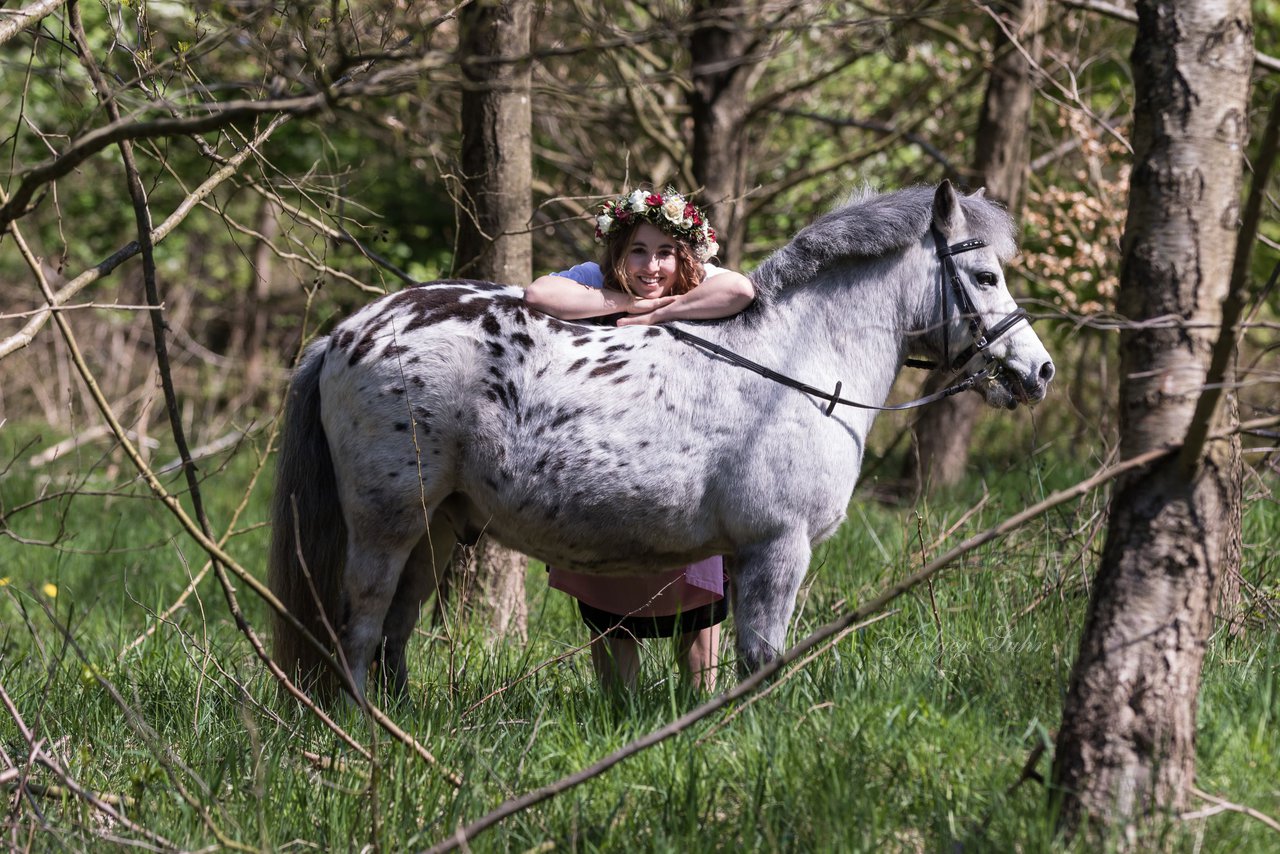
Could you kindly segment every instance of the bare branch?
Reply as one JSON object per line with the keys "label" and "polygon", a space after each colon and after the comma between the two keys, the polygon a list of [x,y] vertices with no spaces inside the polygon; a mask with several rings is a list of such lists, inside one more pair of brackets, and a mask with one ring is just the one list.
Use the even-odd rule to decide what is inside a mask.
{"label": "bare branch", "polygon": [[26,27],[50,14],[60,6],[65,4],[68,0],[40,0],[27,7],[12,13],[5,13],[8,19],[0,24],[0,45],[4,44]]}
{"label": "bare branch", "polygon": [[[86,287],[111,272],[122,263],[140,253],[139,241],[132,241],[92,268],[82,273],[62,287],[49,299],[46,307],[38,312],[19,332],[0,342],[0,360],[28,345],[50,317],[53,309],[63,305]],[[255,153],[278,128],[290,120],[293,116],[285,115],[276,118],[252,141],[230,158],[224,166],[208,178],[177,207],[151,234],[152,243],[159,243],[173,231],[201,201],[211,194],[218,186],[234,175],[249,156]],[[21,241],[21,234],[15,230],[15,223],[9,222],[9,229],[16,239]]]}
{"label": "bare branch", "polygon": [[[1132,24],[1136,24],[1138,20],[1137,14],[1129,9],[1099,0],[1058,0],[1062,5],[1096,13]],[[1260,52],[1255,52],[1254,61],[1255,65],[1273,72],[1280,71],[1280,60]]]}
{"label": "bare branch", "polygon": [[[0,702],[5,708],[25,742],[32,757],[44,767],[51,771],[71,793],[84,800],[99,812],[118,822],[127,829],[165,848],[176,850],[178,846],[161,836],[131,821],[115,808],[121,802],[112,803],[113,797],[96,794],[80,786],[56,760],[43,751],[23,719],[16,705],[0,682]],[[0,772],[0,786],[16,783],[19,788],[38,793],[49,789],[28,782],[23,771],[15,768]]]}
{"label": "bare branch", "polygon": [[[278,114],[276,118],[312,115],[359,97],[393,94],[410,89],[417,81],[413,74],[424,69],[416,66],[436,67],[424,61],[372,75],[367,81],[309,95],[275,99],[230,101],[196,105],[197,109],[207,110],[206,115],[135,120],[133,116],[119,118],[82,136],[61,154],[34,167],[26,173],[12,197],[0,207],[0,228],[26,214],[37,191],[44,185],[69,173],[89,158],[108,147],[125,141],[197,134],[225,128],[241,120],[269,114]],[[153,104],[145,109],[162,109],[165,105]],[[442,57],[433,55],[433,61],[444,62]]]}
{"label": "bare branch", "polygon": [[1185,820],[1204,817],[1223,811],[1228,811],[1240,813],[1261,822],[1274,831],[1280,832],[1280,822],[1264,813],[1249,807],[1230,802],[1206,792],[1196,787],[1192,787],[1190,791],[1196,796],[1214,805],[1212,808],[1184,814],[1180,817]]}
{"label": "bare branch", "polygon": [[800,110],[787,109],[779,111],[785,115],[789,115],[828,125],[834,127],[847,127],[871,131],[881,134],[903,139],[917,146],[928,156],[940,164],[949,176],[959,176],[959,171],[951,163],[944,153],[933,145],[925,138],[909,130],[904,130],[887,123],[872,119],[842,118],[822,115]]}
{"label": "bare branch", "polygon": [[[733,702],[755,692],[768,683],[775,674],[830,638],[879,611],[896,599],[938,574],[962,556],[1017,529],[1053,508],[1086,494],[1125,473],[1150,464],[1177,451],[1177,446],[1167,446],[1148,451],[1116,464],[1102,468],[1090,477],[1068,488],[1054,493],[1040,502],[969,538],[868,602],[853,609],[814,632],[730,690],[697,707],[674,721],[630,743],[588,767],[509,801],[472,823],[458,828],[453,834],[427,849],[427,854],[437,854],[467,847],[468,841],[508,817],[569,790],[605,772],[623,761],[680,733]],[[1241,429],[1280,423],[1280,417],[1272,417],[1241,425]]]}
{"label": "bare branch", "polygon": [[[177,519],[183,528],[214,560],[221,561],[224,567],[299,631],[302,637],[317,648],[334,672],[341,674],[342,670],[327,652],[325,648],[279,600],[262,581],[232,558],[221,545],[205,535],[201,528],[186,512],[178,498],[167,490],[127,434],[88,366],[72,330],[61,312],[51,312],[52,316],[67,346],[74,366],[95,404],[125,453],[151,491]],[[369,703],[364,709],[382,728],[428,763],[438,766],[438,761],[424,746],[401,728],[377,707]],[[246,635],[259,658],[267,665],[271,673],[298,699],[316,709],[270,658],[256,634],[250,630]],[[39,271],[38,260],[28,254],[27,261],[32,266],[48,301],[55,297]],[[461,786],[461,778],[441,766],[440,771],[452,785]],[[243,619],[230,586],[223,586],[233,605],[233,615]],[[11,234],[18,236],[16,224],[11,222],[8,227]],[[0,188],[0,200],[4,199],[3,188]]]}

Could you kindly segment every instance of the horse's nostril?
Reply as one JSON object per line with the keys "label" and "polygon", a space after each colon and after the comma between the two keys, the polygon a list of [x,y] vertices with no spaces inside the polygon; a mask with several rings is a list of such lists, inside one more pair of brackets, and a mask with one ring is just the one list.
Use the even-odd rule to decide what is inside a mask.
{"label": "horse's nostril", "polygon": [[1042,382],[1046,384],[1051,381],[1055,374],[1055,369],[1053,363],[1050,361],[1046,361],[1042,366],[1039,372],[1039,376]]}

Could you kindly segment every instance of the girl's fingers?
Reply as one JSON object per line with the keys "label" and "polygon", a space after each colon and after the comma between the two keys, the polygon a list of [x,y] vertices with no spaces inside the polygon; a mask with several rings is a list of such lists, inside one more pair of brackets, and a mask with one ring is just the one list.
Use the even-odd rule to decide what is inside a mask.
{"label": "girl's fingers", "polygon": [[661,297],[644,299],[637,299],[632,303],[629,313],[636,314],[645,314],[667,305],[675,300],[676,296],[665,296]]}

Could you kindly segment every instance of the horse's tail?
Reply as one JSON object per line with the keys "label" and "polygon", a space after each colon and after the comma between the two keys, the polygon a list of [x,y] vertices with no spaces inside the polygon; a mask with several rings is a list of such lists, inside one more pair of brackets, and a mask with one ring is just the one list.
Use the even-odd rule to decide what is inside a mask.
{"label": "horse's tail", "polygon": [[[331,649],[342,619],[341,596],[347,534],[341,509],[332,459],[320,416],[319,376],[324,363],[328,339],[320,339],[308,347],[295,371],[288,390],[272,508],[272,528],[268,580],[270,588],[283,605],[324,646]],[[276,613],[274,620],[273,658],[290,677],[298,677],[309,688],[330,688],[335,684],[321,654],[290,621]]]}

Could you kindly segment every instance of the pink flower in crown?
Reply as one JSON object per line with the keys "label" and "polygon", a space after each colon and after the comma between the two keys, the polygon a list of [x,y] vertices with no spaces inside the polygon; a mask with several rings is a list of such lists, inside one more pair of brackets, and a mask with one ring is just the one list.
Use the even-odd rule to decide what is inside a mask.
{"label": "pink flower in crown", "polygon": [[656,193],[650,193],[645,200],[646,205],[653,207],[661,207],[663,203],[663,196]]}

